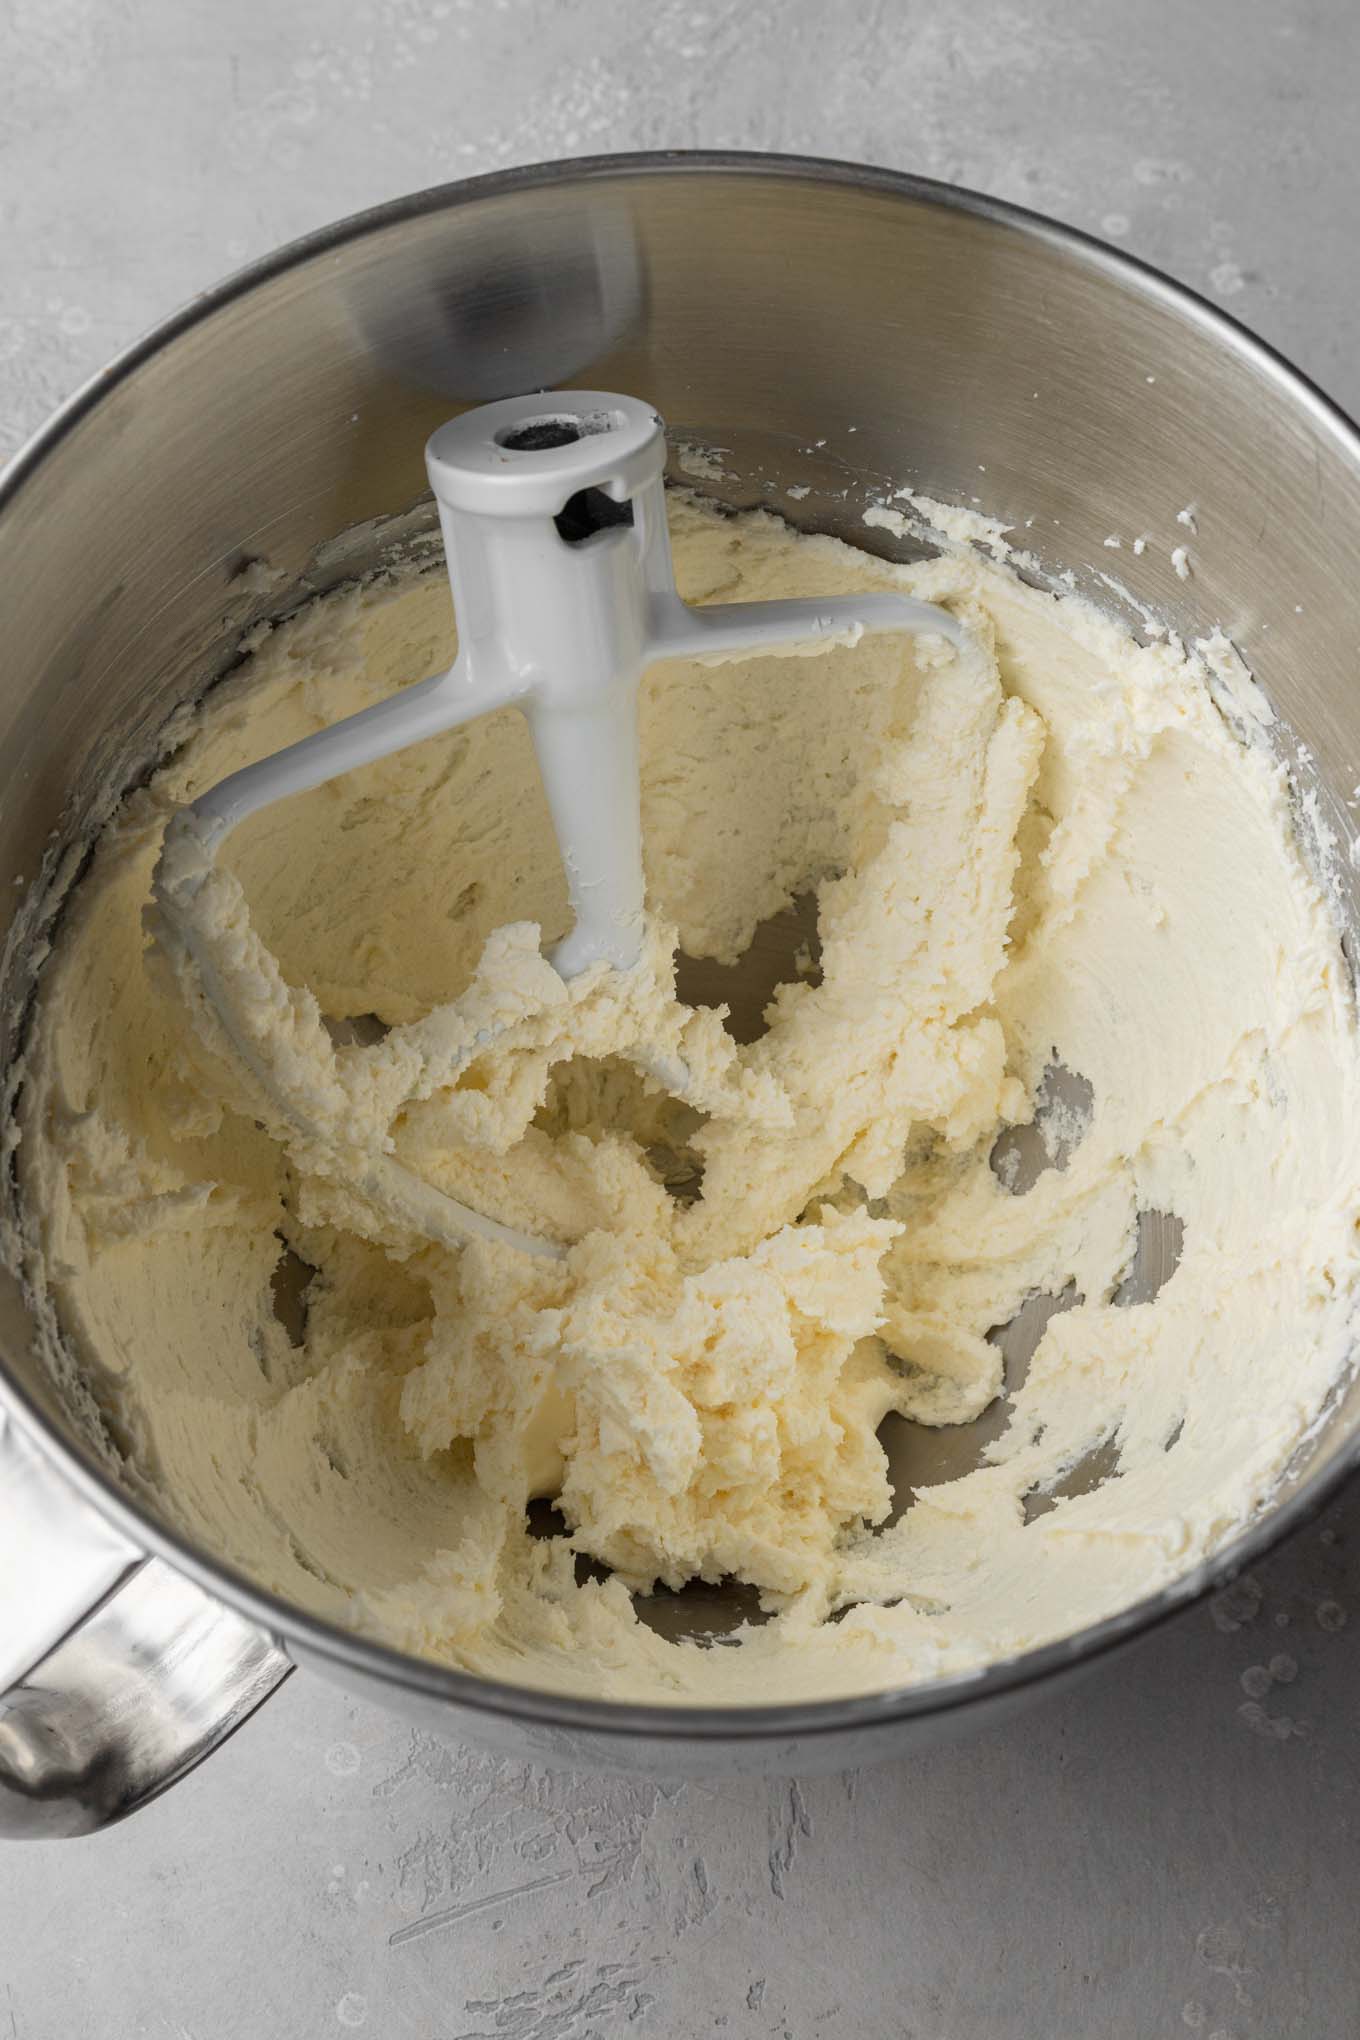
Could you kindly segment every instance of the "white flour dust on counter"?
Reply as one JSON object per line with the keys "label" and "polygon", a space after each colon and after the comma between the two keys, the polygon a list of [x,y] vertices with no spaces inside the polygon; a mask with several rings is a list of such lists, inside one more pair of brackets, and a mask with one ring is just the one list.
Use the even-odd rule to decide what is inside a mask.
{"label": "white flour dust on counter", "polygon": [[[143,921],[166,815],[231,770],[448,663],[453,629],[442,578],[403,579],[328,598],[259,638],[249,662],[210,696],[178,754],[106,829],[45,968],[21,1105],[28,1272],[105,1411],[129,1479],[189,1537],[296,1603],[409,1650],[518,1682],[597,1695],[715,1702],[832,1696],[974,1668],[1082,1627],[1175,1578],[1244,1522],[1308,1432],[1345,1361],[1357,1286],[1360,1054],[1337,926],[1294,837],[1284,769],[1219,714],[1224,677],[1171,641],[1141,647],[1092,607],[1025,587],[1001,561],[958,554],[899,569],[760,515],[735,520],[672,503],[679,586],[691,602],[900,587],[957,611],[974,646],[878,638],[819,657],[655,667],[643,687],[643,776],[651,935],[637,971],[561,983],[539,952],[566,927],[565,890],[524,724],[510,711],[264,812],[233,835],[212,905],[216,949],[327,1113],[308,1142],[275,1119],[188,1004]],[[562,1264],[434,1244],[356,1191],[356,1157],[385,1151],[475,1208],[569,1244]],[[747,1041],[677,994],[675,956],[735,964],[759,927],[815,894],[817,935]],[[1008,1419],[973,1471],[893,1499],[880,1429],[965,1425],[1002,1398]],[[757,1590],[764,1615],[723,1649],[666,1639],[637,1614],[655,1588],[734,1578]],[[1022,1190],[997,1143],[1033,1118],[1055,1065],[1077,1074],[1090,1107],[1063,1125],[1060,1161]],[[1140,1225],[1150,1213],[1180,1226],[1180,1263],[1151,1301],[1125,1301]],[[1023,1380],[1005,1383],[994,1332],[1036,1296],[1058,1301]],[[693,1082],[683,1103],[657,1087],[658,1057],[680,1050]],[[446,1076],[489,1013],[507,1024],[493,1049]],[[1064,1476],[1097,1453],[1107,1478],[1089,1493],[1064,1493]]]}

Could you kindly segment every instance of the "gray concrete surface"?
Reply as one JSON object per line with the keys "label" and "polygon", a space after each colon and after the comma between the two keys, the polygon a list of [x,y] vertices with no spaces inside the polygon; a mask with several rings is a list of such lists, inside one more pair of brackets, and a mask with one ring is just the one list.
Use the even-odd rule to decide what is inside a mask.
{"label": "gray concrete surface", "polygon": [[[1015,1726],[898,1768],[811,1783],[671,1788],[547,1776],[435,1744],[301,1676],[209,1766],[132,1824],[89,1843],[16,1846],[0,1855],[0,2040],[295,2040],[356,2031],[447,2040],[556,2040],[725,2033],[766,2040],[1345,2040],[1360,2033],[1360,1492],[1221,1604],[1191,1611],[1058,1704],[1041,1704]],[[1360,407],[1357,100],[1360,12],[1349,0],[899,0],[234,0],[0,0],[0,450],[9,451],[70,388],[146,325],[241,261],[330,218],[420,185],[516,162],[617,148],[704,145],[787,148],[875,160],[963,182],[1052,212],[1150,257],[1261,329],[1353,409]]]}

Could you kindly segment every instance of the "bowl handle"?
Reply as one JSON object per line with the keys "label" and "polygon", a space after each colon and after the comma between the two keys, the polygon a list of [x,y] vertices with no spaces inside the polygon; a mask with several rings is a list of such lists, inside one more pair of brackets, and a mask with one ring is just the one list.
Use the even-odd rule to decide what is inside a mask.
{"label": "bowl handle", "polygon": [[51,1838],[92,1832],[128,1814],[181,1777],[235,1729],[293,1668],[269,1636],[158,1560],[143,1553],[82,1499],[4,1409],[0,1407],[0,1838]]}

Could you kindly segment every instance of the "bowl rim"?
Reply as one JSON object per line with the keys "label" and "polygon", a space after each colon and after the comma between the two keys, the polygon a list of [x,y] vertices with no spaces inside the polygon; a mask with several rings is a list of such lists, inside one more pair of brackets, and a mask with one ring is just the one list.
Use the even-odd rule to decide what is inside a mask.
{"label": "bowl rim", "polygon": [[[1311,1520],[1360,1466],[1360,1432],[1283,1501],[1255,1516],[1229,1541],[1179,1579],[1072,1635],[982,1667],[866,1694],[752,1705],[670,1704],[588,1697],[491,1678],[413,1655],[332,1622],[262,1587],[158,1521],[54,1426],[0,1351],[0,1417],[7,1408],[81,1496],[149,1556],[156,1556],[287,1646],[296,1642],[307,1657],[471,1714],[624,1742],[754,1744],[841,1735],[965,1710],[1027,1691],[1068,1670],[1093,1664],[1231,1579]],[[295,239],[236,271],[162,320],[76,389],[0,470],[0,516],[58,446],[111,392],[183,335],[266,283],[325,255],[414,219],[509,195],[577,183],[599,186],[626,179],[723,175],[856,189],[988,222],[1069,256],[1188,321],[1261,375],[1360,471],[1360,429],[1318,386],[1240,321],[1151,265],[1081,230],[1003,200],[916,174],[830,158],[762,151],[678,150],[595,155],[530,164],[422,189],[351,215]]]}

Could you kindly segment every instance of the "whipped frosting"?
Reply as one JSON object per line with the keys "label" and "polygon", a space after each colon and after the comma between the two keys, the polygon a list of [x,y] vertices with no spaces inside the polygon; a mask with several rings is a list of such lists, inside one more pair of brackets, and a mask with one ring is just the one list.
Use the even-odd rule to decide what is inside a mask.
{"label": "whipped frosting", "polygon": [[[875,1690],[984,1665],[1081,1628],[1181,1576],[1250,1517],[1308,1434],[1349,1356],[1360,1203],[1360,1054],[1338,927],[1296,838],[1286,775],[1261,736],[1270,711],[1227,645],[1140,644],[1078,597],[1047,594],[965,547],[908,568],[680,498],[671,503],[678,585],[690,602],[902,588],[957,612],[971,643],[877,638],[807,657],[654,667],[641,703],[649,937],[638,969],[561,982],[541,954],[567,927],[566,891],[524,723],[507,710],[246,821],[196,886],[197,962],[171,941],[147,903],[166,816],[232,770],[449,663],[454,629],[442,581],[404,577],[329,597],[255,639],[250,659],[206,700],[180,750],[105,829],[45,968],[20,1107],[28,1266],[63,1348],[94,1387],[125,1479],[194,1541],[293,1601],[408,1650],[525,1684],[620,1697],[736,1703]],[[819,947],[776,991],[754,1042],[677,994],[675,955],[737,965],[761,925],[813,894]],[[664,1637],[644,1618],[655,1590],[734,1577],[757,1590],[764,1615],[721,1649]],[[1000,1411],[974,1470],[894,1496],[884,1446],[897,1426],[961,1426]],[[560,1262],[442,1238],[398,1175],[560,1243]],[[287,1113],[223,1038],[199,992],[206,956],[302,1105]],[[1021,1187],[1006,1142],[1043,1107],[1061,1067],[1090,1105],[1044,1125],[1052,1165]],[[1140,1221],[1178,1227],[1180,1263],[1150,1301],[1127,1301]],[[1006,1380],[996,1333],[1038,1298],[1053,1309],[1024,1375]],[[557,1535],[531,1534],[532,1501],[555,1503]],[[293,1312],[276,1310],[281,1267],[302,1289]]]}

